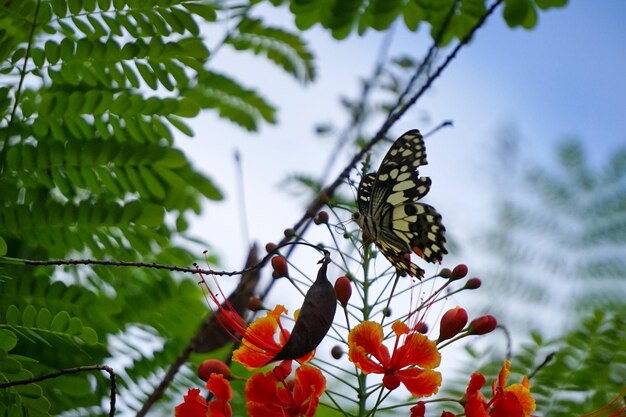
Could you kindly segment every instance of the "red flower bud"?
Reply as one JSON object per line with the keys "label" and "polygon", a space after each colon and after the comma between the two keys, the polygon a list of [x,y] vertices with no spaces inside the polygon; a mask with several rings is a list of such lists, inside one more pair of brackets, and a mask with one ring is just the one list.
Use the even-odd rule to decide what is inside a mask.
{"label": "red flower bud", "polygon": [[421,401],[418,401],[415,406],[413,406],[410,410],[410,417],[425,417],[425,403]]}
{"label": "red flower bud", "polygon": [[339,359],[343,356],[344,352],[344,351],[341,346],[337,345],[335,345],[331,350],[331,354],[333,358],[338,359]]}
{"label": "red flower bud", "polygon": [[222,361],[215,359],[207,359],[201,363],[198,369],[198,377],[204,381],[207,381],[212,373],[219,374],[223,375],[227,380],[231,375],[229,367]]}
{"label": "red flower bud", "polygon": [[465,286],[464,288],[472,290],[480,288],[480,287],[482,283],[480,279],[478,278],[472,278],[467,281]]}
{"label": "red flower bud", "polygon": [[481,335],[489,333],[493,331],[497,326],[497,320],[494,316],[490,315],[486,315],[474,319],[469,325],[468,330],[468,334],[473,335]]}
{"label": "red flower bud", "polygon": [[439,276],[443,278],[450,278],[452,271],[448,268],[444,268],[439,272]]}
{"label": "red flower bud", "polygon": [[274,243],[270,242],[265,245],[265,248],[268,253],[270,253],[277,249],[277,245]]}
{"label": "red flower bud", "polygon": [[334,286],[337,299],[341,304],[345,309],[351,296],[352,292],[350,280],[347,276],[340,276],[336,281]]}
{"label": "red flower bud", "polygon": [[438,342],[449,339],[457,335],[465,326],[467,324],[468,318],[467,312],[462,308],[458,306],[447,311],[442,317],[440,323],[440,332]]}
{"label": "red flower bud", "polygon": [[317,216],[314,220],[314,223],[318,225],[321,224],[328,224],[329,218],[329,214],[325,211],[320,211]]}
{"label": "red flower bud", "polygon": [[288,274],[288,270],[287,263],[285,258],[279,255],[272,257],[271,262],[272,267],[274,271],[272,275],[275,278],[286,277]]}
{"label": "red flower bud", "polygon": [[387,389],[391,391],[394,390],[399,387],[400,383],[401,383],[399,379],[396,375],[385,375],[383,378],[383,384]]}
{"label": "red flower bud", "polygon": [[263,308],[261,299],[257,296],[252,296],[250,297],[249,298],[248,305],[248,309],[254,312],[261,310]]}
{"label": "red flower bud", "polygon": [[422,334],[426,334],[428,331],[428,326],[425,322],[421,321],[417,323],[416,323],[413,329],[415,331]]}
{"label": "red flower bud", "polygon": [[456,266],[455,266],[451,273],[450,277],[448,278],[452,281],[457,280],[463,278],[467,275],[468,271],[468,267],[464,264],[460,264]]}

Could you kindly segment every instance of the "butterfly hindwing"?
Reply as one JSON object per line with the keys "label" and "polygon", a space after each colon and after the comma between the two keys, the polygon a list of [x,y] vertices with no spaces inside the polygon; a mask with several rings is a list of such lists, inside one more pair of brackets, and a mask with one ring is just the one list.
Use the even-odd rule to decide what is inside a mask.
{"label": "butterfly hindwing", "polygon": [[418,130],[411,130],[402,135],[391,147],[385,156],[378,171],[364,176],[358,189],[359,224],[368,240],[372,240],[383,254],[399,272],[419,277],[423,275],[423,270],[411,262],[407,254],[413,252],[430,262],[439,262],[447,251],[445,247],[445,229],[441,222],[441,217],[432,206],[417,202],[428,193],[431,183],[430,177],[419,177],[417,168],[427,164],[425,148],[423,138]]}
{"label": "butterfly hindwing", "polygon": [[376,173],[369,173],[362,178],[358,189],[357,198],[359,210],[361,212],[365,212],[370,204],[372,187],[376,179]]}

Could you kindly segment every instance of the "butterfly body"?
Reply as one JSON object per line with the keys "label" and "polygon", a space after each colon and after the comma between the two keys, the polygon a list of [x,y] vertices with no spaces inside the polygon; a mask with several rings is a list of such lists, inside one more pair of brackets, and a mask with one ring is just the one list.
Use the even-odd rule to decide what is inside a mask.
{"label": "butterfly body", "polygon": [[357,191],[358,211],[353,214],[353,220],[361,227],[364,240],[375,244],[380,251],[402,275],[407,274],[421,278],[425,272],[410,261],[410,252],[414,252],[429,262],[439,262],[447,251],[445,247],[445,228],[441,222],[441,216],[432,206],[417,202],[428,193],[431,183],[430,177],[419,177],[417,168],[427,164],[423,138],[418,130],[410,130],[400,137],[392,146],[384,158],[378,171],[364,175]]}

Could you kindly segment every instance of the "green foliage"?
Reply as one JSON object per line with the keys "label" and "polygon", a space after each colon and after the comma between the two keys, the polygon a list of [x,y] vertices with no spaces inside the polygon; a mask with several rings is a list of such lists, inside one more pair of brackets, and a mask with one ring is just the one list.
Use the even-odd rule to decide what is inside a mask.
{"label": "green foliage", "polygon": [[[304,30],[318,24],[329,30],[336,39],[344,39],[356,30],[360,35],[370,28],[380,31],[387,30],[397,19],[402,19],[409,30],[414,31],[423,23],[428,23],[431,28],[431,35],[435,40],[442,26],[447,20],[452,9],[453,14],[442,40],[442,44],[447,44],[453,39],[462,39],[485,12],[490,3],[485,0],[292,0],[270,1],[273,5],[288,3],[298,28]],[[504,0],[505,6],[503,16],[509,26],[530,29],[537,25],[538,9],[546,9],[565,6],[568,0]]]}
{"label": "green foliage", "polygon": [[[556,150],[556,167],[540,166],[522,171],[521,180],[508,175],[514,183],[502,184],[498,210],[499,222],[484,240],[493,262],[483,274],[497,278],[488,281],[485,288],[509,300],[506,310],[495,312],[512,328],[529,320],[534,325],[572,325],[578,315],[599,307],[609,309],[623,305],[626,294],[623,283],[626,276],[626,263],[621,255],[626,248],[626,169],[624,165],[626,149],[618,148],[603,166],[594,169],[587,160],[585,151],[579,141],[571,140],[562,143]],[[533,315],[526,314],[531,307],[536,309],[538,317],[543,317],[543,308],[552,319],[549,323],[533,321]],[[509,167],[518,165],[508,160]],[[559,294],[566,294],[565,298],[558,299]],[[510,195],[506,190],[517,190]],[[519,302],[521,309],[513,308]],[[491,305],[492,311],[499,306]]]}
{"label": "green foliage", "polygon": [[[242,22],[226,36],[223,45],[261,56],[302,83],[314,80],[313,55],[299,35],[274,28],[238,9],[234,13],[225,2],[170,0],[137,1],[133,0],[28,0],[3,4],[0,14],[0,142],[0,256],[39,259],[79,257],[190,265],[197,256],[171,243],[174,238],[186,238],[187,217],[201,211],[203,201],[219,201],[223,194],[213,180],[192,166],[187,156],[173,146],[176,132],[194,136],[186,120],[207,109],[249,130],[258,130],[260,123],[276,123],[276,110],[262,95],[227,75],[217,73],[209,67],[210,50],[199,27],[236,15]],[[104,266],[52,268],[25,267],[5,259],[0,271],[0,333],[0,369],[2,381],[25,379],[77,366],[99,364],[124,356],[133,360],[117,373],[122,399],[133,389],[135,401],[142,402],[145,388],[176,359],[207,311],[195,281],[152,270],[122,270]],[[68,411],[89,410],[89,415],[106,414],[110,383],[103,373],[75,374],[0,390],[0,415],[56,415]],[[121,406],[132,410],[134,402],[121,400]],[[138,336],[152,348],[135,344]]]}

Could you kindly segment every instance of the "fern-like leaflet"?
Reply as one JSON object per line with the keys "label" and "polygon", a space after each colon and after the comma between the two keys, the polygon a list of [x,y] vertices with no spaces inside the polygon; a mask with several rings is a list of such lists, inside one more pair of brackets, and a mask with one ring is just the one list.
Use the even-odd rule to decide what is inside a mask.
{"label": "fern-like leaflet", "polygon": [[357,190],[358,209],[351,218],[360,226],[365,241],[374,243],[380,251],[403,276],[407,274],[420,278],[424,276],[424,271],[409,260],[411,251],[431,263],[440,262],[446,252],[445,245],[445,228],[441,222],[441,216],[432,206],[417,202],[428,193],[431,183],[430,177],[419,177],[417,168],[427,164],[425,147],[422,135],[418,130],[410,130],[396,140],[384,158],[378,171],[364,175]]}

